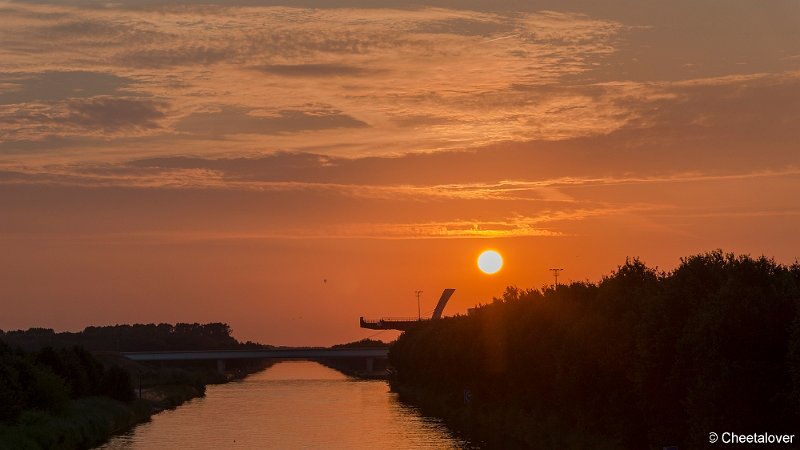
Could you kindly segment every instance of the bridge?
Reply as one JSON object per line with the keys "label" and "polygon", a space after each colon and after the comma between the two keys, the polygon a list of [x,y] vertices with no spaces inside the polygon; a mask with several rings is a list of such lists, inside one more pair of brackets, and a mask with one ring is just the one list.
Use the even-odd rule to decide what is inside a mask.
{"label": "bridge", "polygon": [[363,316],[359,318],[359,324],[361,328],[380,330],[390,330],[407,331],[426,321],[433,320],[437,320],[441,318],[443,311],[448,301],[456,289],[448,288],[443,291],[435,309],[432,315],[431,319],[414,318],[383,318],[375,320],[365,319]]}
{"label": "bridge", "polygon": [[314,360],[325,359],[362,358],[366,360],[366,371],[369,373],[373,371],[373,367],[375,359],[388,359],[388,348],[282,348],[278,349],[238,350],[188,351],[125,352],[121,354],[131,360],[140,362],[185,361],[216,361],[218,372],[225,373],[225,360],[260,359],[283,359]]}

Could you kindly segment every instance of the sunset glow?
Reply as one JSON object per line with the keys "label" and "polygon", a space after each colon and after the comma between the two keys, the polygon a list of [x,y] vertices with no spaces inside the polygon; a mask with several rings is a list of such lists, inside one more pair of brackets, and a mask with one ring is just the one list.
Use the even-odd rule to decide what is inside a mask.
{"label": "sunset glow", "polygon": [[[44,327],[66,330],[117,323],[227,322],[238,338],[278,345],[327,345],[370,336],[358,327],[358,317],[418,317],[415,289],[434,294],[447,286],[458,289],[444,315],[459,314],[502,293],[506,286],[533,288],[553,285],[551,267],[564,267],[559,283],[600,279],[632,256],[662,270],[676,267],[681,256],[714,249],[770,256],[790,265],[800,254],[800,152],[796,151],[800,115],[800,9],[796,3],[746,0],[727,8],[715,2],[597,2],[592,0],[516,2],[377,1],[194,1],[0,0],[0,311],[0,329]],[[475,256],[487,248],[502,249],[507,267],[479,267],[491,277],[475,271]]]}

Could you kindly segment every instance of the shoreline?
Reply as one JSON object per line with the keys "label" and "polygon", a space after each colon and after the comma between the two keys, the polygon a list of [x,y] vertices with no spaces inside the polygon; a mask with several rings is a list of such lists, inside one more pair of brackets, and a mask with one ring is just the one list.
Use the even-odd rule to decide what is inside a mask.
{"label": "shoreline", "polygon": [[621,448],[617,441],[570,428],[552,417],[538,417],[515,408],[489,404],[465,404],[463,397],[449,395],[410,385],[402,385],[393,380],[389,383],[392,392],[396,393],[400,401],[419,410],[422,415],[440,420],[455,435],[482,449],[522,450],[534,447],[555,448],[590,448],[598,450],[617,450]]}
{"label": "shoreline", "polygon": [[268,365],[260,365],[238,370],[223,377],[212,377],[200,372],[192,372],[188,369],[168,369],[164,371],[166,379],[177,373],[190,373],[200,378],[203,383],[172,383],[156,384],[141,388],[141,398],[138,398],[140,388],[136,389],[137,398],[130,402],[126,403],[106,397],[86,397],[70,401],[65,409],[57,413],[34,410],[26,411],[14,425],[0,425],[0,450],[47,450],[57,448],[61,450],[84,450],[95,449],[102,446],[115,436],[126,433],[141,424],[149,422],[153,416],[164,411],[174,409],[193,399],[204,397],[206,385],[224,384],[242,379],[249,375],[267,369]]}
{"label": "shoreline", "polygon": [[177,385],[171,384],[157,385],[142,389],[141,396],[134,402],[144,402],[149,408],[149,414],[138,421],[109,435],[103,441],[87,448],[95,449],[103,445],[115,436],[131,431],[139,425],[149,422],[153,416],[165,411],[176,409],[185,403],[197,398],[205,397],[206,386],[224,384],[241,380],[250,375],[260,372],[269,368],[272,364],[259,364],[227,373],[221,378],[210,379],[203,383],[201,388],[195,385],[181,384]]}

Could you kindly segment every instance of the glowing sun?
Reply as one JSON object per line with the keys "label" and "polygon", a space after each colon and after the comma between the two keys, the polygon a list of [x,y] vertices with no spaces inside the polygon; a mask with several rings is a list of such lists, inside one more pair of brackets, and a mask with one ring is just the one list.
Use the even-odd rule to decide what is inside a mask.
{"label": "glowing sun", "polygon": [[480,254],[477,260],[477,264],[480,270],[487,274],[493,274],[497,272],[502,268],[503,264],[503,259],[501,255],[496,251],[492,250],[487,250]]}

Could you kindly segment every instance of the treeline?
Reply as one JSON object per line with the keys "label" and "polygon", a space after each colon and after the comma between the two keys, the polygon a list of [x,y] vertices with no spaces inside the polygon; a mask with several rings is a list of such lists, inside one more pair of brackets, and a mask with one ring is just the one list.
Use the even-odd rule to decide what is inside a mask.
{"label": "treeline", "polygon": [[135,399],[131,378],[128,372],[117,366],[106,368],[82,347],[55,349],[47,347],[35,352],[26,352],[18,348],[14,350],[0,340],[0,450],[78,449],[89,448],[102,442],[112,435],[150,417],[150,407],[143,402]]}
{"label": "treeline", "polygon": [[[316,360],[326,366],[339,371],[349,376],[357,378],[368,379],[378,378],[383,379],[387,378],[388,361],[384,359],[374,359],[369,365],[366,358],[352,357],[354,358],[324,358]],[[363,349],[388,348],[391,344],[378,340],[366,338],[360,340],[331,346],[332,349],[355,349],[359,348]]]}
{"label": "treeline", "polygon": [[224,350],[262,348],[269,347],[251,342],[241,343],[232,336],[230,327],[224,323],[210,323],[206,324],[190,323],[178,323],[174,325],[163,323],[157,324],[118,325],[97,327],[91,326],[79,332],[55,332],[51,329],[39,328],[4,332],[0,329],[0,339],[5,340],[8,344],[30,350],[46,347],[60,347],[81,346],[91,351],[175,351],[198,350]]}
{"label": "treeline", "polygon": [[502,437],[501,447],[515,444],[542,449],[594,448],[657,449],[674,444],[686,448],[706,448],[710,432],[799,434],[800,413],[800,265],[783,266],[767,258],[738,257],[718,251],[683,259],[679,267],[670,273],[657,272],[634,258],[598,283],[580,282],[539,290],[508,288],[502,297],[470,314],[427,323],[402,335],[390,351],[391,362],[397,372],[394,386],[401,394],[460,428],[488,437]]}
{"label": "treeline", "polygon": [[18,419],[22,412],[33,409],[57,413],[63,411],[71,399],[93,396],[105,396],[127,403],[134,399],[133,387],[129,373],[115,365],[107,369],[88,352],[80,347],[56,349],[48,347],[36,352],[30,353],[18,349],[14,350],[0,340],[0,419],[0,423],[11,423]]}
{"label": "treeline", "polygon": [[384,348],[389,347],[390,344],[384,342],[379,340],[369,339],[371,338],[366,338],[360,340],[347,343],[333,345],[331,348]]}
{"label": "treeline", "polygon": [[[149,418],[152,413],[204,394],[206,384],[224,382],[228,377],[200,364],[187,363],[181,367],[154,367],[133,362],[115,352],[128,351],[212,350],[259,348],[266,347],[252,342],[241,343],[232,337],[230,327],[225,323],[195,324],[180,323],[175,325],[160,324],[89,327],[82,331],[57,333],[50,329],[36,328],[23,331],[0,332],[0,449],[83,449],[95,446],[111,436]],[[243,374],[259,369],[264,365],[242,363],[238,373]],[[135,394],[132,376],[138,389]]]}

